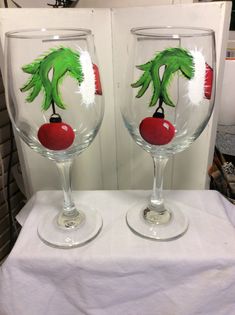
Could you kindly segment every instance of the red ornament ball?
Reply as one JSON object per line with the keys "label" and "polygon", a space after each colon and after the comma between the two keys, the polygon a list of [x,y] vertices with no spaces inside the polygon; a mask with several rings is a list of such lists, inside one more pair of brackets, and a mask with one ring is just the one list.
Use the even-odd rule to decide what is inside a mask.
{"label": "red ornament ball", "polygon": [[144,140],[149,143],[155,145],[164,145],[170,142],[173,138],[175,134],[175,127],[169,121],[162,118],[151,117],[147,117],[142,120],[140,124],[139,129],[141,135]]}
{"label": "red ornament ball", "polygon": [[206,62],[206,70],[204,86],[204,92],[205,96],[207,99],[211,99],[212,90],[213,82],[213,70]]}
{"label": "red ornament ball", "polygon": [[99,72],[99,70],[96,64],[93,64],[93,69],[95,77],[95,94],[100,95],[102,95],[102,89],[100,77]]}
{"label": "red ornament ball", "polygon": [[72,144],[74,140],[75,136],[73,129],[67,124],[63,122],[52,122],[44,124],[39,128],[38,133],[38,138],[41,144],[48,149],[53,150],[64,150],[70,147]]}

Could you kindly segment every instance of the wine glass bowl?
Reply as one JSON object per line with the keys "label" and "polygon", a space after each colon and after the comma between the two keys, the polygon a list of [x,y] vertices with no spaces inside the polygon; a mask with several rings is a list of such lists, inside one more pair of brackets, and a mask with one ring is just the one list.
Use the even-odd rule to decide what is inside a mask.
{"label": "wine glass bowl", "polygon": [[[40,126],[49,121],[52,114],[53,114],[52,103],[46,104],[47,93],[43,84],[39,93],[35,98],[29,96],[37,86],[30,87],[30,80],[35,79],[28,68],[37,60],[43,59],[48,52],[48,59],[52,53],[60,52],[60,50],[70,48],[76,54],[80,50],[86,56],[88,50],[92,60],[95,60],[95,52],[92,43],[91,31],[83,29],[78,30],[74,29],[62,30],[29,30],[7,33],[7,52],[8,64],[7,73],[8,79],[14,84],[9,84],[9,107],[14,126],[19,134],[28,145],[41,154],[54,160],[63,160],[63,154],[70,157],[79,153],[87,147],[94,138],[101,124],[103,113],[102,97],[97,97],[94,93],[94,98],[90,104],[85,104],[90,101],[84,100],[81,91],[81,86],[72,72],[68,70],[71,65],[64,66],[60,71],[65,71],[64,75],[59,78],[57,86],[55,88],[59,97],[58,104],[60,105],[55,104],[57,114],[61,115],[66,122],[72,126],[75,134],[74,140],[71,146],[57,150],[50,149],[41,144],[38,138],[38,130]],[[53,66],[46,70],[48,77],[52,76]],[[15,108],[14,103],[26,104],[18,109]],[[17,51],[19,56],[15,56]],[[95,102],[97,106],[92,106]],[[80,119],[78,125],[78,116]],[[63,56],[57,58],[63,58]]]}
{"label": "wine glass bowl", "polygon": [[188,221],[181,210],[174,204],[170,205],[168,201],[164,201],[162,188],[163,184],[163,171],[170,156],[186,149],[197,139],[205,128],[211,116],[214,104],[215,84],[215,48],[214,31],[207,29],[183,27],[147,27],[131,29],[132,38],[128,48],[128,66],[125,89],[126,98],[122,105],[121,110],[124,123],[135,142],[152,156],[154,163],[154,182],[152,195],[148,204],[141,208],[137,205],[127,212],[127,222],[131,229],[142,236],[162,240],[174,239],[184,234],[188,227]]}
{"label": "wine glass bowl", "polygon": [[46,243],[53,246],[66,248],[80,245],[93,238],[101,230],[102,220],[99,214],[93,210],[86,209],[86,213],[79,206],[75,206],[72,197],[70,183],[71,168],[74,158],[85,150],[93,141],[101,125],[104,113],[104,105],[98,63],[96,57],[93,35],[89,29],[45,29],[29,30],[15,31],[6,33],[6,66],[5,70],[6,82],[6,95],[9,114],[16,132],[23,141],[32,149],[48,159],[55,161],[59,172],[64,196],[64,205],[59,215],[54,220],[54,214],[48,213],[46,218],[42,219],[38,226],[39,237]]}

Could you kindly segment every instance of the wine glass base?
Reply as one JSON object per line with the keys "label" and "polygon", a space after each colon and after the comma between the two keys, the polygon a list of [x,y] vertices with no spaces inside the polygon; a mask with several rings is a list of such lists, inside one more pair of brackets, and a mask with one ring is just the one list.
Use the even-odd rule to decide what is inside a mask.
{"label": "wine glass base", "polygon": [[82,218],[81,223],[77,225],[73,228],[73,226],[68,228],[60,227],[57,222],[58,218],[58,212],[51,210],[43,217],[39,223],[37,232],[40,239],[46,244],[52,247],[61,248],[72,248],[76,247],[81,246],[92,240],[97,236],[100,231],[102,227],[102,218],[100,214],[94,209],[85,205],[79,205],[79,213],[81,207],[82,211]]}
{"label": "wine glass base", "polygon": [[179,205],[172,203],[174,204],[165,203],[166,208],[170,214],[170,218],[168,222],[159,224],[155,223],[148,222],[144,217],[144,212],[146,208],[146,205],[140,208],[138,204],[131,207],[128,211],[126,216],[126,220],[129,227],[132,231],[140,236],[151,239],[161,241],[167,241],[176,239],[180,237],[187,231],[189,223],[188,220],[179,208]]}

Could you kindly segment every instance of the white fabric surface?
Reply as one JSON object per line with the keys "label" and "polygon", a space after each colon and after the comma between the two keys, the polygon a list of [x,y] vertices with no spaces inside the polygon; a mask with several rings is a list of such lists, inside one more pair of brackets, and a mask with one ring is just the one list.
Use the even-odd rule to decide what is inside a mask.
{"label": "white fabric surface", "polygon": [[177,240],[166,242],[153,241],[139,237],[131,232],[125,223],[125,213],[130,206],[149,195],[148,191],[90,191],[74,193],[75,200],[95,207],[102,215],[104,224],[101,233],[91,242],[82,247],[66,250],[48,247],[39,240],[36,232],[38,219],[46,211],[62,204],[62,192],[47,191],[37,193],[23,209],[19,218],[23,223],[27,216],[19,237],[12,251],[2,266],[0,272],[0,315],[130,315],[235,315],[235,207],[215,191],[169,191],[164,193],[168,198],[184,204],[183,210],[190,219],[190,227],[186,234]]}

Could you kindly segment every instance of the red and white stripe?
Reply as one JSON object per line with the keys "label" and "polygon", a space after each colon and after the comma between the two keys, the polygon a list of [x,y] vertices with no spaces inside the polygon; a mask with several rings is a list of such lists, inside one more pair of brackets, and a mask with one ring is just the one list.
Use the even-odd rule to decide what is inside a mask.
{"label": "red and white stripe", "polygon": [[86,51],[81,51],[80,49],[80,63],[82,68],[83,76],[83,80],[79,88],[79,93],[81,94],[83,103],[87,106],[92,105],[95,101],[95,94],[96,90],[95,81],[95,76],[92,63],[91,58],[88,52]]}
{"label": "red and white stripe", "polygon": [[191,103],[195,105],[199,104],[203,99],[204,97],[204,88],[205,82],[206,68],[206,64],[205,59],[203,55],[200,51],[196,50],[190,52],[193,58],[193,62],[194,74],[193,78],[189,80],[188,85],[188,99],[189,97]]}

